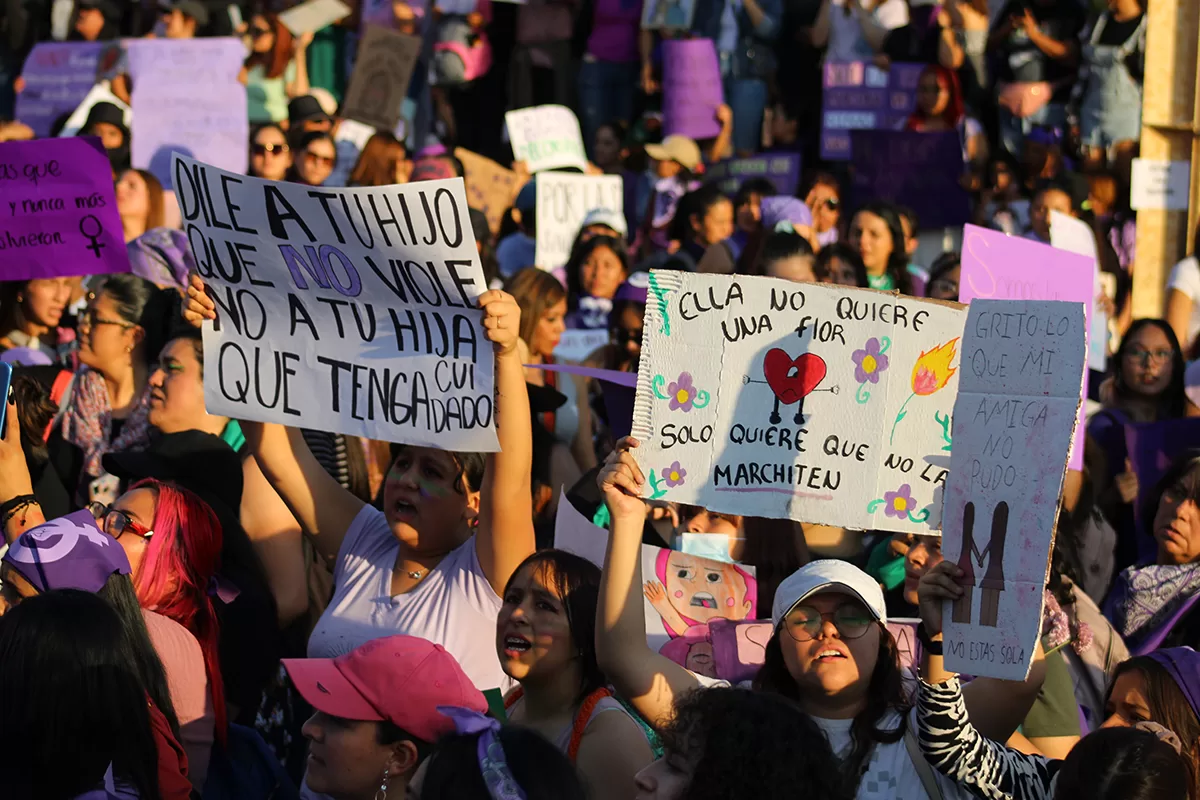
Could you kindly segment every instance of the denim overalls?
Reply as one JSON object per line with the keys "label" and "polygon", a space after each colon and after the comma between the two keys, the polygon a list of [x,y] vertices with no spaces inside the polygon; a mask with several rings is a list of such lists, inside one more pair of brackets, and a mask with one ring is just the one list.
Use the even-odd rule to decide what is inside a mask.
{"label": "denim overalls", "polygon": [[1107,149],[1121,141],[1139,141],[1141,129],[1142,87],[1131,75],[1125,61],[1129,55],[1144,47],[1146,24],[1145,14],[1132,34],[1119,46],[1098,44],[1109,17],[1107,13],[1099,18],[1088,41],[1081,50],[1088,69],[1088,76],[1081,109],[1080,122],[1082,144]]}

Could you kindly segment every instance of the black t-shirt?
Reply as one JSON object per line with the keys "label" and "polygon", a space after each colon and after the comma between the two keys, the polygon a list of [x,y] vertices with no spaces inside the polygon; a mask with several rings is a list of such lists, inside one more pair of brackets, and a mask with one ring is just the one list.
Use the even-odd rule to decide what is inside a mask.
{"label": "black t-shirt", "polygon": [[915,25],[911,23],[889,32],[884,40],[883,51],[892,62],[934,64],[938,64],[938,48],[942,29],[940,25]]}
{"label": "black t-shirt", "polygon": [[[1103,19],[1103,26],[1097,41],[1098,45],[1114,47],[1119,47],[1125,44],[1136,31],[1142,21],[1144,14],[1140,14],[1133,18],[1123,22],[1115,20],[1110,13],[1106,13]],[[1143,80],[1144,66],[1144,53],[1140,47],[1135,47],[1126,59],[1125,63],[1133,78],[1139,82]]]}
{"label": "black t-shirt", "polygon": [[[1016,27],[999,49],[998,80],[1002,82],[1048,82],[1056,86],[1052,102],[1063,103],[1068,101],[1076,73],[1076,69],[1043,53],[1022,29]],[[1086,21],[1084,13],[1073,0],[1053,0],[1047,7],[1035,1],[1009,0],[995,22],[999,26],[1011,17],[1023,16],[1025,8],[1029,8],[1037,22],[1039,30],[1045,35],[1059,42],[1077,41]]]}

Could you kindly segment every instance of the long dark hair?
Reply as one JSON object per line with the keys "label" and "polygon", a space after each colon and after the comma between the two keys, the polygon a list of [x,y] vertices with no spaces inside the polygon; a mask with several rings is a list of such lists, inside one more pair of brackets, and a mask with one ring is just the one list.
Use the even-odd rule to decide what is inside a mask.
{"label": "long dark hair", "polygon": [[819,281],[828,282],[832,273],[832,262],[836,260],[850,264],[855,273],[858,287],[864,288],[868,286],[866,269],[859,254],[845,242],[839,241],[821,248],[814,262],[814,273]]}
{"label": "long dark hair", "polygon": [[[504,726],[497,735],[509,771],[527,800],[585,800],[587,795],[579,776],[569,759],[550,742],[532,730],[513,726]],[[448,797],[457,800],[489,800],[493,797],[482,775],[478,752],[479,734],[455,734],[442,737],[430,757],[419,797],[423,800],[441,800]]]}
{"label": "long dark hair", "polygon": [[595,564],[570,552],[556,549],[545,549],[534,553],[521,562],[513,572],[501,596],[505,597],[514,577],[525,568],[541,569],[552,584],[551,588],[562,601],[573,644],[579,654],[581,682],[575,703],[582,702],[586,697],[607,684],[607,679],[598,665],[595,646],[596,617],[601,571]]}
{"label": "long dark hair", "polygon": [[893,204],[881,201],[871,201],[859,208],[854,216],[863,213],[869,213],[882,219],[887,226],[892,240],[892,248],[886,268],[886,273],[891,277],[896,288],[903,294],[911,294],[911,282],[907,269],[908,263],[903,226],[896,208]]}
{"label": "long dark hair", "polygon": [[1177,457],[1158,481],[1151,492],[1147,495],[1141,508],[1143,524],[1149,534],[1153,534],[1153,524],[1164,495],[1170,490],[1183,484],[1188,475],[1200,468],[1200,448],[1190,448]]}
{"label": "long dark hair", "polygon": [[595,250],[601,247],[606,247],[612,251],[621,262],[626,276],[630,274],[630,263],[628,250],[622,238],[604,235],[599,235],[585,241],[577,239],[565,267],[567,283],[568,310],[578,309],[579,298],[585,296],[580,275],[582,265]]}
{"label": "long dark hair", "polygon": [[118,614],[101,598],[83,591],[66,589],[47,592],[27,599],[0,618],[0,729],[21,738],[0,750],[0,769],[7,797],[67,800],[99,786],[111,764],[114,778],[133,786],[142,800],[160,800],[156,748],[144,689],[132,664],[137,660]]}
{"label": "long dark hair", "polygon": [[[875,743],[890,744],[900,741],[905,736],[907,715],[910,705],[904,692],[898,650],[891,634],[883,624],[878,624],[880,641],[877,661],[868,686],[866,707],[854,717],[851,727],[852,750],[841,762],[841,770],[851,789],[856,790]],[[780,637],[786,635],[777,629],[766,646],[765,661],[753,683],[755,689],[780,695],[801,704],[800,687],[788,670],[783,655]],[[879,723],[891,709],[900,712],[899,725],[890,729],[881,727]]]}
{"label": "long dark hair", "polygon": [[1186,366],[1181,348],[1174,331],[1164,320],[1156,318],[1141,318],[1133,322],[1123,337],[1117,352],[1112,362],[1113,384],[1115,404],[1119,407],[1129,400],[1132,392],[1123,375],[1124,359],[1136,334],[1145,327],[1155,327],[1162,331],[1169,343],[1172,351],[1172,380],[1157,400],[1157,420],[1180,418],[1184,416],[1186,397],[1184,389],[1184,382]]}
{"label": "long dark hair", "polygon": [[1078,798],[1093,800],[1184,800],[1193,797],[1186,760],[1151,732],[1125,727],[1114,727],[1097,730],[1083,738],[1070,752],[1059,771],[1055,798],[1064,800]]}
{"label": "long dark hair", "polygon": [[1200,723],[1187,698],[1179,686],[1164,666],[1150,656],[1138,656],[1121,663],[1115,670],[1105,698],[1106,707],[1110,701],[1112,689],[1120,677],[1127,672],[1136,671],[1143,677],[1146,690],[1145,695],[1152,720],[1176,734],[1182,745],[1182,755],[1188,769],[1189,796],[1193,798],[1200,798]]}

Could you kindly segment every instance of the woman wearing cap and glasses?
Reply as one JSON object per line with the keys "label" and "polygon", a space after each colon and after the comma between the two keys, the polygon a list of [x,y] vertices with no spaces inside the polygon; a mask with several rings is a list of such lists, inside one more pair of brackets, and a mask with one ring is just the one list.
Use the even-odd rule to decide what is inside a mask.
{"label": "woman wearing cap and glasses", "polygon": [[[946,780],[934,778],[912,754],[910,706],[904,689],[895,641],[887,630],[883,595],[878,583],[857,568],[842,561],[828,560],[809,563],[779,584],[772,606],[773,634],[766,646],[766,660],[754,683],[756,689],[794,700],[827,736],[857,798],[967,797]],[[637,442],[627,437],[610,456],[598,479],[613,520],[601,588],[597,630],[597,650],[600,664],[618,691],[630,699],[644,717],[657,727],[670,718],[676,697],[705,683],[701,678],[651,650],[645,643],[640,547],[647,504],[638,496],[645,479],[629,451]],[[1044,675],[1044,661],[1037,659],[1026,683],[977,680],[970,689],[973,712],[989,735],[1004,741],[1017,727],[1032,704]]]}
{"label": "woman wearing cap and glasses", "polygon": [[[916,701],[920,748],[931,765],[978,797],[1023,800],[1128,800],[1132,798],[1194,800],[1200,796],[1200,655],[1189,647],[1172,647],[1128,660],[1118,667],[1106,697],[1106,718],[1099,732],[1085,736],[1064,761],[1019,752],[982,736],[974,725],[958,677],[940,668],[923,668]],[[963,573],[954,563],[942,562],[922,576],[918,590],[924,636],[940,650],[944,604],[963,596],[957,581]],[[1136,728],[1148,735],[1140,739],[1133,734],[1115,735],[1115,728]]]}

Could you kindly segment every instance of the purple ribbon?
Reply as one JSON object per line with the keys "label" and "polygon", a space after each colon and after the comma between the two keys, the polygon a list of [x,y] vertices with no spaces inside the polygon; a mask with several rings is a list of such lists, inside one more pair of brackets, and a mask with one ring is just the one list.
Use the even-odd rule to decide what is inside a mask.
{"label": "purple ribbon", "polygon": [[207,587],[207,594],[220,600],[223,604],[228,605],[234,602],[240,594],[240,590],[230,582],[218,576],[215,575],[211,577]]}
{"label": "purple ribbon", "polygon": [[501,725],[498,721],[476,711],[460,707],[438,706],[437,711],[454,721],[456,732],[461,735],[479,734],[477,756],[483,779],[493,800],[526,800],[526,795],[513,777],[508,767],[502,745],[497,738]]}

